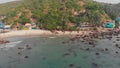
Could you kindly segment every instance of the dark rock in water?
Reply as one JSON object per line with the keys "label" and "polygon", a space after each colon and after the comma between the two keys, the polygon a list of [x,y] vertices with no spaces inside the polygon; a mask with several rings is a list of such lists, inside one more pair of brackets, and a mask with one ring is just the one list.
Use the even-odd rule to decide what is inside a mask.
{"label": "dark rock in water", "polygon": [[33,49],[28,45],[26,45],[26,47],[28,50]]}
{"label": "dark rock in water", "polygon": [[29,50],[33,48],[29,47],[27,49]]}
{"label": "dark rock in water", "polygon": [[93,45],[95,43],[93,42],[89,42],[89,45]]}
{"label": "dark rock in water", "polygon": [[81,42],[85,42],[83,39]]}
{"label": "dark rock in water", "polygon": [[92,68],[99,68],[98,64],[96,63],[92,63]]}
{"label": "dark rock in water", "polygon": [[69,66],[70,68],[74,68],[76,66],[73,64],[69,64]]}
{"label": "dark rock in water", "polygon": [[29,47],[29,45],[26,45],[26,47]]}
{"label": "dark rock in water", "polygon": [[120,38],[118,35],[116,38]]}
{"label": "dark rock in water", "polygon": [[62,44],[65,44],[67,42],[62,42]]}
{"label": "dark rock in water", "polygon": [[99,53],[96,53],[96,55],[99,55]]}
{"label": "dark rock in water", "polygon": [[116,39],[116,41],[120,41],[120,39]]}
{"label": "dark rock in water", "polygon": [[120,53],[116,51],[115,53],[117,54]]}
{"label": "dark rock in water", "polygon": [[41,59],[45,60],[48,58],[44,57]]}
{"label": "dark rock in water", "polygon": [[87,48],[86,50],[89,51],[91,49]]}
{"label": "dark rock in water", "polygon": [[110,40],[112,39],[112,36],[110,36],[108,37],[106,38]]}
{"label": "dark rock in water", "polygon": [[95,45],[92,46],[95,47]]}
{"label": "dark rock in water", "polygon": [[0,44],[4,44],[9,43],[11,42],[7,40],[0,40]]}
{"label": "dark rock in water", "polygon": [[18,55],[22,55],[22,53],[20,52],[18,52]]}
{"label": "dark rock in water", "polygon": [[26,59],[30,57],[28,56],[23,57],[26,58]]}
{"label": "dark rock in water", "polygon": [[113,43],[116,43],[114,40]]}
{"label": "dark rock in water", "polygon": [[69,56],[71,54],[69,53],[65,53],[64,55],[63,53],[63,57]]}
{"label": "dark rock in water", "polygon": [[120,50],[120,47],[118,47],[119,48]]}
{"label": "dark rock in water", "polygon": [[105,51],[108,51],[108,48],[105,48]]}
{"label": "dark rock in water", "polygon": [[120,45],[116,44],[114,45],[117,47]]}
{"label": "dark rock in water", "polygon": [[20,50],[24,49],[24,47],[18,47],[19,51]]}

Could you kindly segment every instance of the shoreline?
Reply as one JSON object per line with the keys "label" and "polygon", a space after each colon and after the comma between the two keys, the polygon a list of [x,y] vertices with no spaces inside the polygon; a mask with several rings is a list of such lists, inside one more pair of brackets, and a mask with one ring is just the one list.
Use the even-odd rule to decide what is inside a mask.
{"label": "shoreline", "polygon": [[42,30],[20,30],[16,31],[12,31],[5,33],[1,33],[0,35],[0,39],[3,38],[17,37],[26,36],[62,36],[67,35],[72,36],[85,34],[85,35],[90,33],[92,31],[78,31],[80,32],[76,31],[63,31],[65,32],[60,31],[56,31],[52,32],[54,31]]}
{"label": "shoreline", "polygon": [[[91,33],[97,33],[108,32],[108,29],[98,29],[97,32],[91,31],[93,30],[89,31],[63,31],[65,32],[61,31],[56,31],[42,30],[24,30],[12,31],[5,33],[1,33],[0,35],[0,39],[7,38],[15,37],[19,37],[23,36],[21,37],[28,36],[67,36],[65,35],[69,36],[82,35],[89,35]],[[112,28],[112,30],[113,30],[113,29]]]}

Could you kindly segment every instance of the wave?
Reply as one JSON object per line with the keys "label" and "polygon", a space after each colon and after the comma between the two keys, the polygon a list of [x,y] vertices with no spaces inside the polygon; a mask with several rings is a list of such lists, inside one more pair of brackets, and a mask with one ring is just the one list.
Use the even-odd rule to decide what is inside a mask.
{"label": "wave", "polygon": [[48,37],[51,38],[57,38],[55,37]]}
{"label": "wave", "polygon": [[7,49],[17,46],[17,44],[21,43],[23,41],[17,41],[15,42],[11,42],[0,46],[1,49],[5,48],[6,49]]}

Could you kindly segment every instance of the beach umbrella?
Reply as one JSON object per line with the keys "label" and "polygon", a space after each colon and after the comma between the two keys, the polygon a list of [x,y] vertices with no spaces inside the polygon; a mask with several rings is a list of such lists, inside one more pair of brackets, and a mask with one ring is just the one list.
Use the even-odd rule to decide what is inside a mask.
{"label": "beach umbrella", "polygon": [[31,24],[30,23],[26,23],[25,26],[27,26],[31,27]]}

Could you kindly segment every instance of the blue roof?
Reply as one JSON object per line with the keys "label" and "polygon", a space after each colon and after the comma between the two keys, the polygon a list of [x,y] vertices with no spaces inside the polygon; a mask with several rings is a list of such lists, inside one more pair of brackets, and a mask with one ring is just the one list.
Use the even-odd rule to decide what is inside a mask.
{"label": "blue roof", "polygon": [[120,17],[119,17],[115,19],[117,20],[115,21],[120,21]]}
{"label": "blue roof", "polygon": [[110,22],[107,22],[106,27],[109,28],[114,28],[114,24]]}
{"label": "blue roof", "polygon": [[0,24],[0,28],[4,28],[4,25],[1,21]]}

